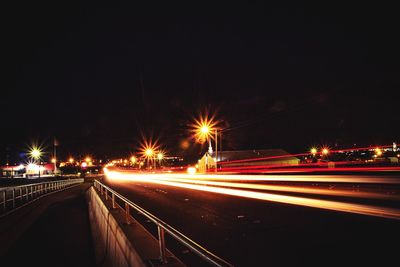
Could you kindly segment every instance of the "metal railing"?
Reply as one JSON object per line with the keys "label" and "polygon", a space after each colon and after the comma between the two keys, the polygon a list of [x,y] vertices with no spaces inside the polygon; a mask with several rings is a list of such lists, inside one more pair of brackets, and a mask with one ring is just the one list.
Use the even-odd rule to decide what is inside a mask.
{"label": "metal railing", "polygon": [[[110,200],[112,204],[112,208],[117,208],[117,206],[123,210],[125,214],[125,223],[130,224],[133,218],[130,214],[130,208],[132,208],[144,216],[155,224],[156,224],[158,231],[158,239],[160,255],[160,260],[163,264],[167,263],[165,239],[165,233],[169,234],[173,238],[186,247],[202,258],[206,261],[214,266],[234,266],[204,248],[169,225],[149,212],[139,206],[102,183],[96,180],[95,179],[94,185],[97,190],[101,195],[105,197],[105,200]],[[124,204],[123,205],[124,207],[120,206],[116,201],[116,198],[121,200]]]}
{"label": "metal railing", "polygon": [[25,205],[41,197],[56,191],[61,190],[69,186],[76,184],[82,183],[85,179],[70,179],[66,180],[62,180],[45,182],[23,185],[17,186],[13,186],[0,188],[0,205],[2,212],[0,212],[0,218],[8,214],[17,208]]}

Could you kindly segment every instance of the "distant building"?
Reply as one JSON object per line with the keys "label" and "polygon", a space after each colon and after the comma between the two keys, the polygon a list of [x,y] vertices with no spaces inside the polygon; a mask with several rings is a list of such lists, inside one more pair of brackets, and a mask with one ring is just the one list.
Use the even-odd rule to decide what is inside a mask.
{"label": "distant building", "polygon": [[32,164],[28,164],[26,167],[26,171],[25,175],[26,177],[39,175],[38,174],[40,170],[40,176],[51,175],[55,174],[54,173],[54,164],[48,163],[41,165]]}
{"label": "distant building", "polygon": [[3,177],[12,178],[25,177],[29,177],[38,176],[40,170],[40,176],[53,175],[54,173],[54,164],[49,164],[45,163],[47,164],[41,164],[40,166],[36,164],[19,165],[11,166],[1,166],[0,169],[0,176]]}
{"label": "distant building", "polygon": [[247,150],[227,151],[217,152],[217,159],[215,159],[215,153],[211,154],[207,152],[203,156],[198,163],[198,172],[206,172],[206,170],[211,168],[215,168],[215,162],[220,163],[223,168],[230,167],[258,166],[269,166],[274,165],[278,166],[282,165],[297,165],[300,163],[300,159],[293,156],[284,150],[280,149],[267,149],[263,150]]}
{"label": "distant building", "polygon": [[1,173],[1,177],[9,177],[7,178],[14,177],[22,177],[25,172],[25,166],[23,165],[17,165],[13,166],[2,166],[0,167]]}

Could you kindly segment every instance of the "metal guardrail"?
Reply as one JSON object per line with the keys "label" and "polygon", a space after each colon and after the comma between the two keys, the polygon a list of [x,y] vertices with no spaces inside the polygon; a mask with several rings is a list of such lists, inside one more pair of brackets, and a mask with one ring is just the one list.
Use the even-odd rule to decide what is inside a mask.
{"label": "metal guardrail", "polygon": [[[131,218],[133,218],[130,214],[130,208],[132,208],[143,215],[152,222],[156,224],[158,231],[158,239],[160,254],[160,259],[163,264],[167,264],[166,254],[165,233],[167,233],[176,240],[180,243],[188,248],[206,261],[214,266],[219,266],[223,267],[228,266],[233,267],[233,265],[222,259],[204,248],[169,225],[160,219],[110,188],[107,186],[96,180],[95,179],[94,184],[95,188],[100,192],[100,195],[104,196],[107,201],[110,197],[112,204],[112,208],[117,208],[118,205],[125,213],[125,219],[127,224],[131,224]],[[116,198],[120,199],[124,203],[124,207],[120,206],[116,201]]]}
{"label": "metal guardrail", "polygon": [[0,217],[3,217],[17,208],[25,205],[41,197],[49,194],[56,191],[61,190],[69,186],[76,184],[82,183],[85,179],[69,179],[67,180],[62,180],[45,182],[23,185],[17,186],[13,186],[0,188],[0,206],[2,210],[2,213],[0,213]]}

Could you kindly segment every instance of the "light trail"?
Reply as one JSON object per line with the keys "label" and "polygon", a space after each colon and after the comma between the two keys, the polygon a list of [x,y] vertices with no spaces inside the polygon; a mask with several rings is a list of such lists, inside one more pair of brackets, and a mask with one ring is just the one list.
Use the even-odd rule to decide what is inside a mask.
{"label": "light trail", "polygon": [[196,184],[213,186],[224,187],[229,187],[246,189],[261,190],[273,191],[293,193],[298,193],[320,195],[353,197],[358,198],[365,198],[393,200],[400,200],[400,195],[392,195],[381,193],[365,192],[345,190],[331,189],[327,189],[315,188],[300,186],[291,186],[269,185],[246,183],[219,182],[214,181],[194,180],[189,179],[167,178],[161,177],[156,180],[169,181],[183,183]]}
{"label": "light trail", "polygon": [[327,167],[313,168],[296,168],[293,166],[292,168],[288,167],[284,168],[275,168],[273,169],[266,167],[263,169],[253,169],[246,166],[236,170],[232,171],[228,169],[222,168],[221,171],[222,172],[249,173],[301,173],[324,172],[369,172],[392,171],[400,171],[400,167],[339,167],[331,168]]}
{"label": "light trail", "polygon": [[[242,197],[288,204],[304,206],[329,210],[360,214],[400,220],[400,210],[392,208],[374,206],[370,205],[359,204],[328,200],[314,199],[316,198],[301,197],[276,194],[246,190],[222,187],[215,185],[209,186],[211,185],[196,184],[188,182],[187,183],[183,177],[177,183],[178,177],[172,178],[171,175],[164,175],[156,174],[152,175],[144,174],[125,173],[116,171],[110,171],[106,169],[105,172],[107,177],[112,180],[121,181],[138,181],[175,187],[222,194],[227,195]],[[180,174],[181,178],[184,175]]]}
{"label": "light trail", "polygon": [[[366,176],[342,175],[338,176],[320,175],[312,175],[314,176],[306,175],[278,175],[274,176],[270,175],[250,175],[228,174],[197,174],[175,173],[137,173],[126,170],[119,170],[118,173],[123,173],[146,177],[144,180],[151,179],[158,179],[162,176],[163,177],[183,179],[206,180],[238,181],[281,182],[294,182],[331,183],[358,183],[362,184],[366,183],[391,184],[400,184],[400,178],[398,177],[377,176],[371,177]],[[106,174],[111,170],[105,169]]]}
{"label": "light trail", "polygon": [[[296,157],[309,156],[311,152],[305,152],[307,153],[290,154],[274,156],[262,157],[258,158],[242,159],[239,160],[223,161],[217,163],[221,165],[228,164],[241,163],[245,162],[258,161],[266,160],[277,159],[292,157]],[[385,146],[380,146],[352,148],[337,150],[329,150],[329,153],[341,153],[355,151],[361,151],[374,149],[379,148],[388,148],[393,146],[391,145],[383,145]]]}
{"label": "light trail", "polygon": [[[283,167],[289,168],[292,167],[297,169],[299,167],[317,166],[318,167],[328,167],[330,163],[326,162],[318,162],[314,163],[310,163],[288,164],[275,164],[261,165],[239,166],[233,166],[218,168],[218,171],[240,171],[256,169],[269,169],[274,168],[279,169]],[[338,162],[334,162],[335,166],[342,165],[360,165],[360,161],[342,161]],[[211,172],[215,169],[211,168]]]}

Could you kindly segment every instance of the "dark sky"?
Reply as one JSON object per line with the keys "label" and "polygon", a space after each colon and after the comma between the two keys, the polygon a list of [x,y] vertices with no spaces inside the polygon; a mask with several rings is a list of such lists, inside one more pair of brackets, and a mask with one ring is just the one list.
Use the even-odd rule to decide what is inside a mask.
{"label": "dark sky", "polygon": [[[119,155],[134,150],[142,134],[156,138],[172,153],[181,153],[179,143],[188,136],[187,125],[201,111],[217,112],[223,126],[230,128],[223,135],[223,146],[227,149],[284,148],[292,152],[303,151],[313,144],[324,144],[344,146],[351,144],[386,144],[399,139],[399,94],[400,60],[399,21],[396,7],[388,5],[348,5],[330,4],[304,6],[298,3],[285,3],[280,6],[268,4],[208,4],[201,2],[175,5],[168,1],[161,3],[135,4],[131,1],[102,3],[98,1],[29,1],[10,4],[3,9],[2,19],[3,69],[1,83],[1,158],[3,162],[7,150],[19,150],[34,139],[49,145],[54,135],[60,140],[60,149],[65,154]],[[198,153],[200,147],[193,145],[186,153]]]}

